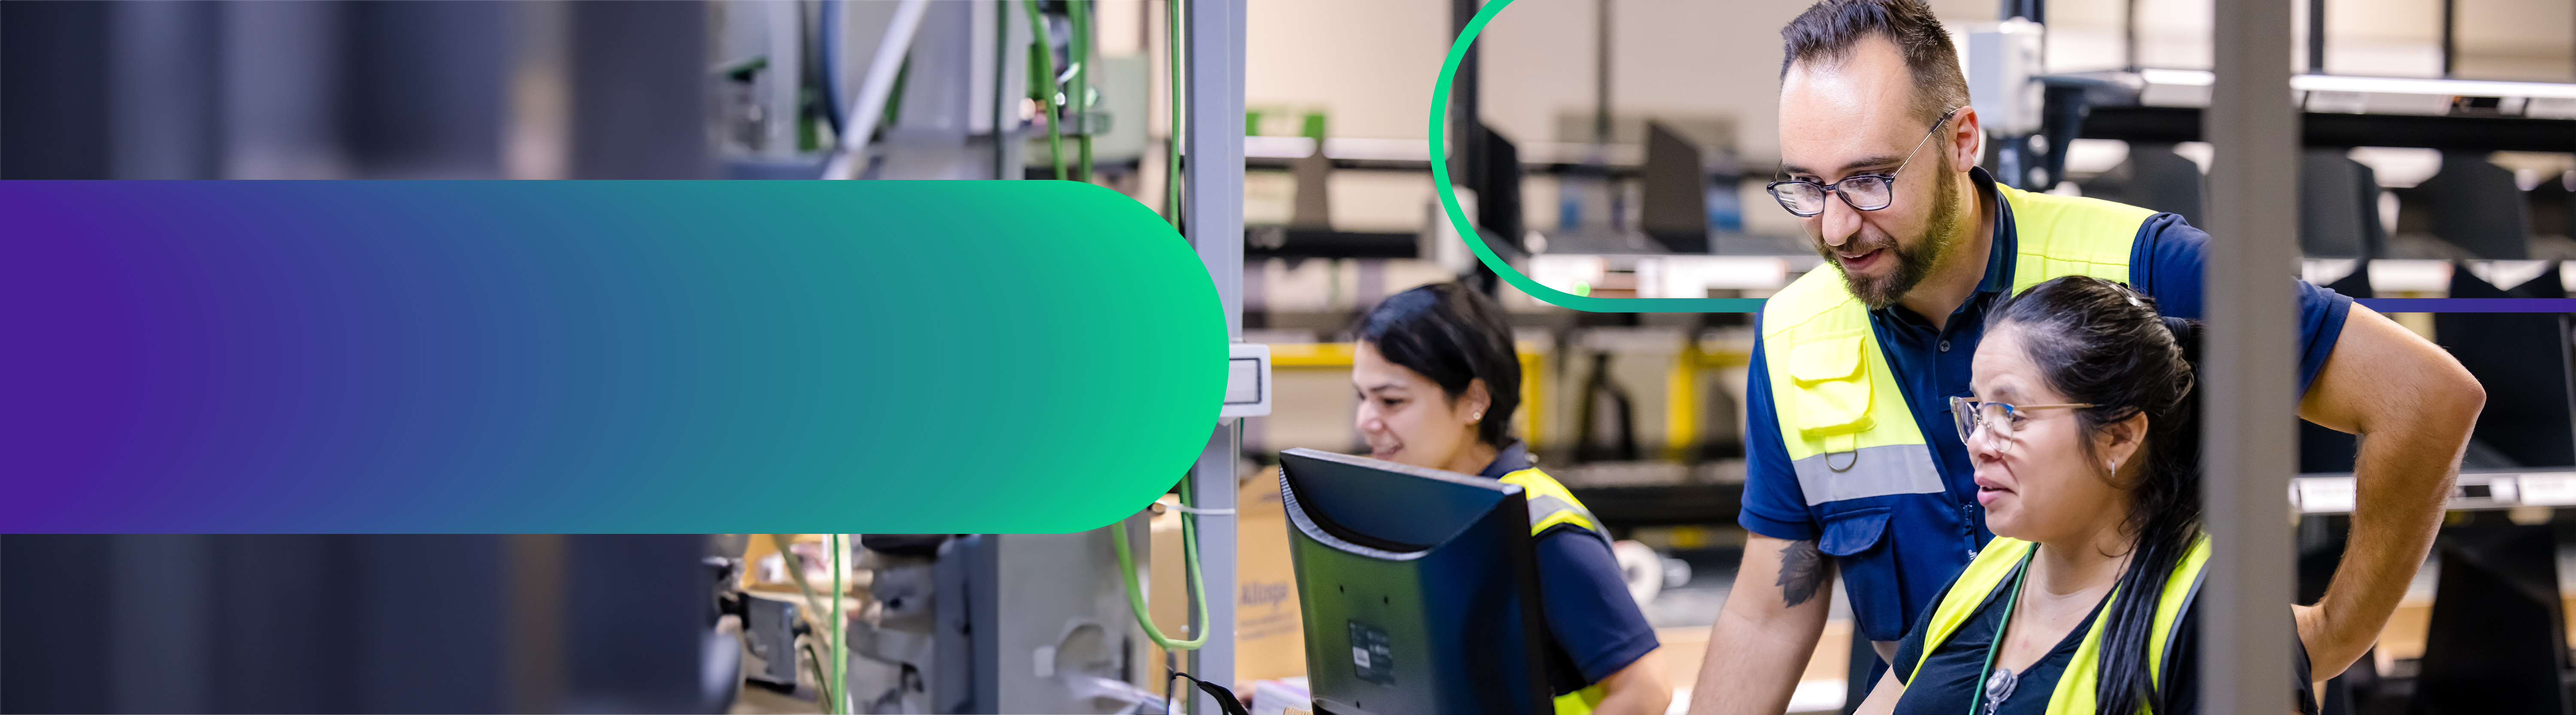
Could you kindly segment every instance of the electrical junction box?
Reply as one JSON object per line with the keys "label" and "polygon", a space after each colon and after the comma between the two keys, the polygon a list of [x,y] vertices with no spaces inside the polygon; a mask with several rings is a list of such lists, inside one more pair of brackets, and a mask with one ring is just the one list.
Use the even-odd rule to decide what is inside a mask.
{"label": "electrical junction box", "polygon": [[2041,71],[2044,30],[2041,24],[2017,17],[2003,22],[1976,24],[1969,34],[1966,72],[1972,103],[1988,135],[2003,137],[2033,134],[2043,126],[2044,85],[2032,78]]}
{"label": "electrical junction box", "polygon": [[1272,401],[1271,356],[1268,344],[1234,343],[1230,345],[1227,384],[1220,419],[1270,415]]}

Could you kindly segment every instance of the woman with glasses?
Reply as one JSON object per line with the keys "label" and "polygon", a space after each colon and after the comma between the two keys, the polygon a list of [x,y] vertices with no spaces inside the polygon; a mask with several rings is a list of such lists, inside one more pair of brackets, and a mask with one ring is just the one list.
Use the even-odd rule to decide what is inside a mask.
{"label": "woman with glasses", "polygon": [[[1973,357],[1972,397],[1952,397],[1954,424],[1973,461],[1979,498],[1995,535],[1901,641],[1890,669],[1858,712],[1867,713],[2005,715],[2051,713],[2188,713],[2198,711],[2196,610],[2191,605],[2212,544],[2200,528],[2201,476],[2194,370],[2199,324],[2160,316],[2150,300],[2118,283],[2078,275],[2050,280],[2004,302],[1989,314],[1985,337]],[[2294,662],[2296,707],[2314,712],[2303,646]]]}

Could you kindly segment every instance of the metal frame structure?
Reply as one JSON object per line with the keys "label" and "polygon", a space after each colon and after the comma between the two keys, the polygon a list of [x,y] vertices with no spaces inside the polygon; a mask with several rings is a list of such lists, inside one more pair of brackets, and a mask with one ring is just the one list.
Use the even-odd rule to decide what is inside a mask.
{"label": "metal frame structure", "polygon": [[2205,350],[2205,527],[2223,548],[2214,550],[2203,596],[2202,709],[2214,713],[2280,713],[2295,633],[2286,607],[2294,597],[2292,536],[2286,524],[2288,486],[2296,468],[2294,422],[2283,418],[2282,409],[2296,405],[2293,295],[2281,277],[2297,265],[2297,212],[2282,208],[2296,205],[2299,140],[2298,112],[2282,93],[2291,78],[2292,0],[2246,0],[2217,4],[2215,22],[2215,81],[2203,131],[2215,148],[2210,180],[2210,220],[2205,295],[2210,343]]}
{"label": "metal frame structure", "polygon": [[[1226,317],[1229,342],[1242,339],[1244,93],[1246,0],[1188,0],[1183,19],[1184,76],[1173,81],[1183,83],[1186,99],[1183,133],[1183,230],[1210,271]],[[1237,523],[1230,515],[1202,519],[1199,528],[1202,579],[1212,586],[1203,603],[1207,643],[1190,654],[1185,670],[1218,683],[1231,683],[1235,667],[1234,646]],[[1190,474],[1198,507],[1227,513],[1236,508],[1237,474],[1242,439],[1240,420],[1223,419]],[[1221,712],[1212,696],[1193,691],[1191,713]]]}

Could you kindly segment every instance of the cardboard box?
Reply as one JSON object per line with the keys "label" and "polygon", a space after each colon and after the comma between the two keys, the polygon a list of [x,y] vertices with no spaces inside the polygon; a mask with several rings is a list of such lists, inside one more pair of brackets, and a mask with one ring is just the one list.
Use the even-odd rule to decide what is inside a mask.
{"label": "cardboard box", "polygon": [[1304,632],[1286,520],[1278,485],[1278,468],[1273,466],[1245,481],[1237,496],[1238,509],[1236,615],[1236,683],[1306,675]]}
{"label": "cardboard box", "polygon": [[[1302,612],[1297,596],[1284,510],[1278,491],[1278,471],[1274,466],[1243,482],[1237,497],[1237,581],[1230,590],[1216,583],[1207,584],[1210,598],[1235,598],[1236,669],[1229,687],[1258,680],[1305,676],[1306,669]],[[1151,522],[1149,613],[1167,637],[1187,638],[1187,596],[1179,512],[1167,510]],[[1146,672],[1153,674],[1148,682],[1161,683],[1165,673],[1162,649],[1148,644],[1144,650]]]}
{"label": "cardboard box", "polygon": [[[1173,639],[1184,640],[1189,639],[1188,601],[1189,597],[1182,546],[1182,525],[1179,511],[1167,509],[1150,520],[1150,553],[1139,556],[1148,563],[1148,613],[1160,632]],[[1149,641],[1143,643],[1145,661],[1140,671],[1152,674],[1145,684],[1153,692],[1160,693],[1169,679],[1163,649]],[[1167,494],[1158,500],[1166,504],[1178,503],[1175,496]]]}

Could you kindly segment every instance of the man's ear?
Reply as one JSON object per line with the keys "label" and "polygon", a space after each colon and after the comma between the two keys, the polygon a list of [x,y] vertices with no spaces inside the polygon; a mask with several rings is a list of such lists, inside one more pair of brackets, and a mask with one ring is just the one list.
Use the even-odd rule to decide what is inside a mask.
{"label": "man's ear", "polygon": [[1951,153],[1951,165],[1963,173],[1978,164],[1982,158],[1982,144],[1984,140],[1980,118],[1972,105],[1961,108],[1951,122],[1946,135],[1950,141],[1945,146]]}

